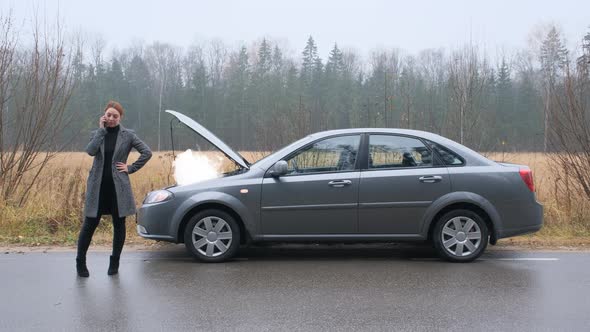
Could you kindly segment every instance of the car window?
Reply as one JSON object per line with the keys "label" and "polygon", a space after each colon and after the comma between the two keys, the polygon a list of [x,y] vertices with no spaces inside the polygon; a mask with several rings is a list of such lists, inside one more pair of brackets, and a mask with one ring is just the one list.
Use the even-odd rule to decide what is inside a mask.
{"label": "car window", "polygon": [[369,141],[369,169],[392,168],[415,167],[430,167],[433,165],[432,152],[418,139],[408,137],[391,135],[371,135]]}
{"label": "car window", "polygon": [[432,148],[438,155],[444,164],[445,165],[463,165],[464,162],[461,158],[451,151],[440,145],[431,141],[428,141],[428,143]]}
{"label": "car window", "polygon": [[287,160],[288,166],[288,174],[303,174],[354,170],[357,157],[360,140],[360,135],[354,135],[350,136],[343,136],[326,139],[316,142],[304,148],[291,158]]}

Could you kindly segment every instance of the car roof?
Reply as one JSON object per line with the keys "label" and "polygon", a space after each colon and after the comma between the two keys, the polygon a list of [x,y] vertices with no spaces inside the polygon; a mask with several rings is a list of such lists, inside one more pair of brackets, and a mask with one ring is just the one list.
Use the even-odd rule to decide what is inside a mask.
{"label": "car roof", "polygon": [[408,129],[392,128],[353,128],[349,129],[340,129],[317,132],[308,136],[316,138],[343,134],[360,133],[379,133],[398,134],[403,135],[416,136],[428,139],[431,137],[435,139],[442,137],[442,136],[425,131]]}
{"label": "car roof", "polygon": [[265,164],[276,162],[278,159],[273,157],[301,147],[313,141],[326,137],[350,134],[392,134],[412,136],[429,140],[441,145],[457,153],[466,160],[467,164],[475,166],[494,165],[495,163],[473,150],[459,143],[434,133],[420,130],[392,128],[350,128],[348,129],[340,129],[317,132],[309,135],[300,140],[295,142],[272,154],[270,158],[266,158],[262,164],[266,167],[270,165]]}

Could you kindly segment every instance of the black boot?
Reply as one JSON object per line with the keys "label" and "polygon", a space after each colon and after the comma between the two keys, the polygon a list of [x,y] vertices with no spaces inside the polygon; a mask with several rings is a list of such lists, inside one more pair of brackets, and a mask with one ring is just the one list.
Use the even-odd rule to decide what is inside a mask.
{"label": "black boot", "polygon": [[110,256],[110,262],[108,270],[108,275],[114,275],[118,273],[119,262],[119,258],[121,257]]}
{"label": "black boot", "polygon": [[86,265],[86,260],[84,259],[76,258],[76,267],[77,273],[79,277],[89,277],[89,272]]}

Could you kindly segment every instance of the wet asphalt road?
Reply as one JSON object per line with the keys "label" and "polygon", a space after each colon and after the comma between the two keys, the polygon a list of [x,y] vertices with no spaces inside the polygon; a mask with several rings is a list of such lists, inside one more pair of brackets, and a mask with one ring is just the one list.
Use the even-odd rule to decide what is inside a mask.
{"label": "wet asphalt road", "polygon": [[90,252],[88,259],[91,278],[82,279],[75,277],[74,252],[7,254],[0,255],[0,329],[5,331],[58,330],[78,331],[225,330],[257,331],[296,330],[395,330],[414,331],[453,330],[590,331],[590,252],[488,251],[479,261],[469,264],[453,264],[438,260],[430,248],[417,246],[385,245],[284,246],[247,249],[233,262],[216,264],[196,263],[179,244],[163,251],[124,252],[119,276],[106,276],[109,252]]}

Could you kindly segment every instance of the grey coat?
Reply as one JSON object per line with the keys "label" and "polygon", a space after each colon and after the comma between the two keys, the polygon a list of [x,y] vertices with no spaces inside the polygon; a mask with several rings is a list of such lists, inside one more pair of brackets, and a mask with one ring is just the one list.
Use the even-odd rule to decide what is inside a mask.
{"label": "grey coat", "polygon": [[[111,170],[117,198],[117,205],[120,217],[132,215],[136,213],[136,209],[135,202],[130,182],[129,175],[137,171],[146,164],[152,155],[150,148],[135,134],[135,132],[120,125],[112,161]],[[104,138],[107,133],[107,129],[102,128],[92,131],[91,138],[85,150],[90,156],[94,156],[93,164],[88,177],[86,195],[84,214],[88,217],[97,217],[99,205],[99,199],[103,168],[104,164]],[[116,162],[127,163],[128,155],[133,147],[142,155],[133,164],[128,166],[128,173],[120,172],[116,169]]]}

